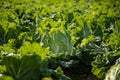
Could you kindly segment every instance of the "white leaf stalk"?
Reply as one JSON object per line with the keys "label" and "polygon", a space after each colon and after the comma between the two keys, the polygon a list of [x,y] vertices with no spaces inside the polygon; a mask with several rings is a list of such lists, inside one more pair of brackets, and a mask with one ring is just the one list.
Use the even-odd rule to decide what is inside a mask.
{"label": "white leaf stalk", "polygon": [[120,80],[120,63],[116,64],[110,68],[106,75],[105,79],[103,80]]}

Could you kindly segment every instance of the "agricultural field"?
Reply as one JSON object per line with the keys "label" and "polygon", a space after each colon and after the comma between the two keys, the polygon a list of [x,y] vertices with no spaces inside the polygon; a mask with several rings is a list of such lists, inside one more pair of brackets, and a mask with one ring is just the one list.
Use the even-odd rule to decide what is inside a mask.
{"label": "agricultural field", "polygon": [[120,80],[120,0],[0,0],[0,80]]}

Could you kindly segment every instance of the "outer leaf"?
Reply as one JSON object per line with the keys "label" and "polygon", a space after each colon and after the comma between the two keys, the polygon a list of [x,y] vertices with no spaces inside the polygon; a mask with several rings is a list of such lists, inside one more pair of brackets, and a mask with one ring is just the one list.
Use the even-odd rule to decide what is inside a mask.
{"label": "outer leaf", "polygon": [[104,80],[120,80],[120,64],[119,63],[114,65],[108,70],[108,71]]}
{"label": "outer leaf", "polygon": [[5,64],[6,69],[6,73],[5,74],[9,75],[15,79],[16,80],[29,80],[33,79],[34,80],[38,80],[39,76],[40,71],[39,73],[40,62],[39,64],[40,60],[40,58],[36,55],[30,55],[24,56],[20,58],[20,56],[13,55],[9,55],[9,56],[4,57],[2,62],[3,64],[4,66]]}

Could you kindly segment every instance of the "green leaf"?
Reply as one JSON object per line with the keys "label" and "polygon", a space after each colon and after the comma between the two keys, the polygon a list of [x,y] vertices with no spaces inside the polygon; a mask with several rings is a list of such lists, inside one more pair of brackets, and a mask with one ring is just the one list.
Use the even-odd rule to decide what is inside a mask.
{"label": "green leaf", "polygon": [[41,80],[54,80],[50,77],[46,77]]}
{"label": "green leaf", "polygon": [[0,77],[0,80],[14,80],[12,77],[8,76],[3,75],[5,76]]}
{"label": "green leaf", "polygon": [[60,30],[60,28],[54,28],[48,33],[50,34],[46,35],[43,41],[43,45],[46,47],[49,47],[50,48],[50,52],[51,51],[54,53],[68,52],[71,53],[72,52],[73,44],[71,38],[70,33],[64,30]]}
{"label": "green leaf", "polygon": [[39,71],[40,65],[40,60],[39,56],[35,55],[26,55],[21,57],[16,55],[9,54],[8,56],[4,57],[2,61],[3,65],[5,65],[6,69],[6,73],[4,73],[12,77],[13,79],[18,80],[30,80],[31,79],[38,80],[40,73],[40,69]]}
{"label": "green leaf", "polygon": [[23,55],[27,55],[35,53],[35,54],[40,56],[41,58],[41,60],[45,60],[46,59],[46,55],[49,54],[49,49],[47,48],[43,48],[39,43],[33,42],[35,43],[25,42],[26,43],[22,46],[20,48],[18,51],[18,53],[21,53]]}
{"label": "green leaf", "polygon": [[87,24],[88,23],[84,22],[84,26],[82,30],[82,34],[83,38],[85,38],[89,36],[90,35],[91,35],[90,29]]}

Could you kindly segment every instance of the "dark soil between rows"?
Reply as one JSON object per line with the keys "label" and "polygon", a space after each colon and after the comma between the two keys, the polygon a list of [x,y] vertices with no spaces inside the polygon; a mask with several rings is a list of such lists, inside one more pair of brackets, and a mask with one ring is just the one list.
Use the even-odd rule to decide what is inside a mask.
{"label": "dark soil between rows", "polygon": [[70,77],[71,79],[72,80],[98,80],[95,75],[91,74],[76,74],[69,71],[65,71],[66,76]]}

